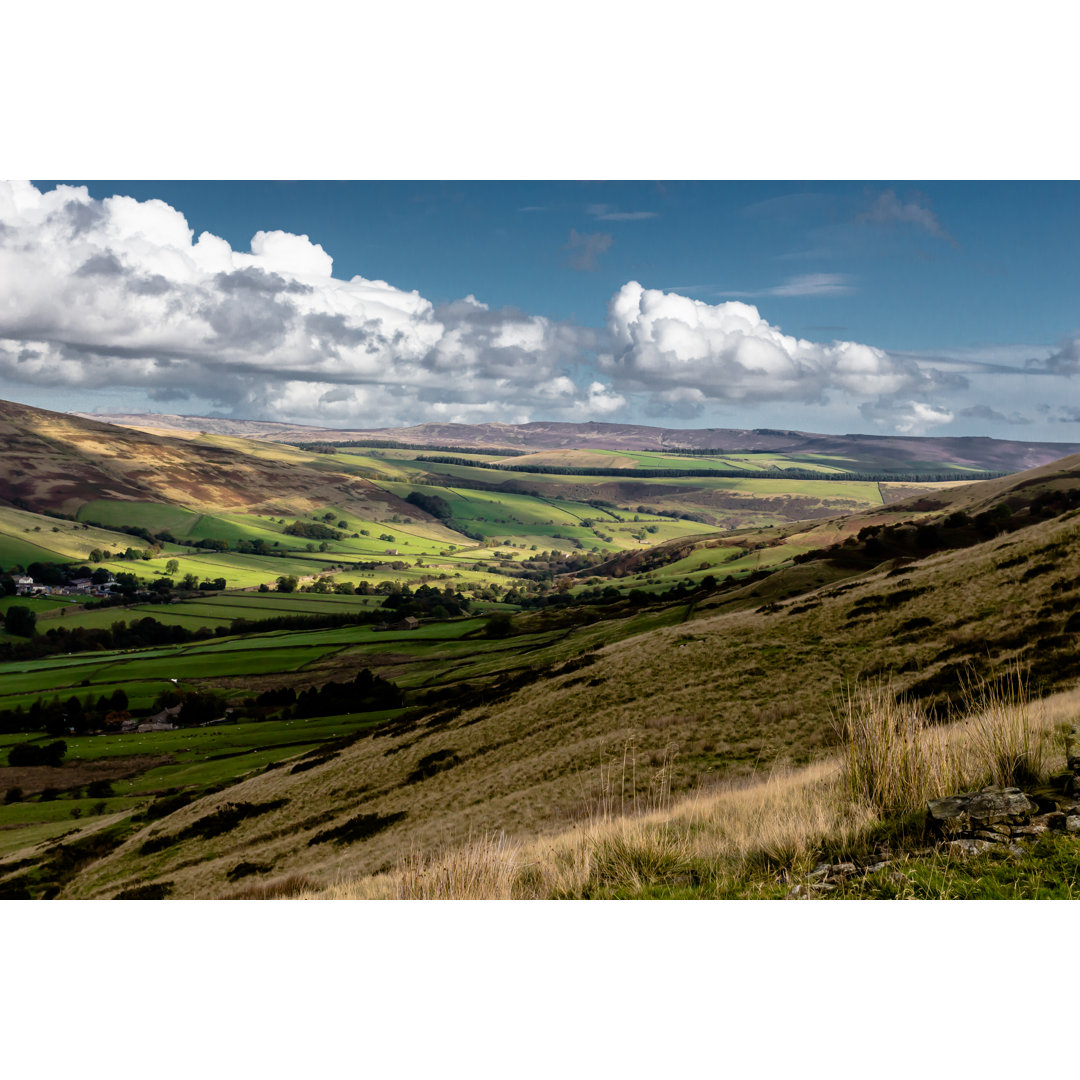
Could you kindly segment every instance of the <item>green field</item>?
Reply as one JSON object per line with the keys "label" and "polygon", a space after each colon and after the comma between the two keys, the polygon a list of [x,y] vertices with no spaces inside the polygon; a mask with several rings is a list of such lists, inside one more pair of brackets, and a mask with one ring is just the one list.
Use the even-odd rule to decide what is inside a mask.
{"label": "green field", "polygon": [[139,526],[154,532],[166,530],[178,536],[186,535],[193,523],[198,521],[201,515],[181,507],[158,503],[117,500],[94,500],[83,505],[76,516],[83,522],[98,522],[107,527]]}
{"label": "green field", "polygon": [[17,564],[24,567],[33,562],[53,562],[86,561],[92,549],[124,549],[132,543],[140,543],[133,537],[7,506],[0,506],[0,565],[6,569]]}

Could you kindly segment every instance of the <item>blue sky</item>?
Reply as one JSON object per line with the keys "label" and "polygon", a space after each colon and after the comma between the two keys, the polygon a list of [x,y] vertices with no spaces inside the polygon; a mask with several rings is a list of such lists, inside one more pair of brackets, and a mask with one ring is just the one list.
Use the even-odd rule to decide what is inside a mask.
{"label": "blue sky", "polygon": [[[440,182],[67,182],[85,184],[96,199],[123,193],[141,200],[161,199],[182,212],[196,233],[208,230],[243,250],[259,229],[306,234],[333,256],[335,277],[375,277],[442,303],[471,293],[492,307],[514,306],[536,314],[600,325],[610,296],[627,280],[708,300],[739,299],[752,292],[766,317],[796,336],[821,337],[822,327],[889,349],[972,347],[990,344],[1055,344],[1080,326],[1080,184],[1046,182],[773,182]],[[848,278],[849,292],[834,290],[801,296],[759,295],[800,275],[831,274]],[[874,220],[869,209],[888,190],[904,205],[921,205],[940,230],[938,236],[920,221]],[[571,232],[611,236],[611,244],[587,271],[574,269],[567,246]]]}
{"label": "blue sky", "polygon": [[[49,407],[210,413],[354,427],[455,420],[595,419],[681,426],[796,427],[806,430],[970,434],[1067,441],[1080,440],[1075,388],[1080,330],[1080,186],[1075,183],[951,182],[90,182],[35,182],[0,203],[0,273],[21,286],[22,312],[0,316],[0,394]],[[198,242],[204,231],[228,245],[211,257]],[[260,253],[251,244],[256,234],[272,238]]]}

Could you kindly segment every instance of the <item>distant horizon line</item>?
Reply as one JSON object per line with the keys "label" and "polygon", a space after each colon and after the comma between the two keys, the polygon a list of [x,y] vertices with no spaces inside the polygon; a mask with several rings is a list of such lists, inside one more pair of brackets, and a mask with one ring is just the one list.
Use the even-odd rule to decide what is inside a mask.
{"label": "distant horizon line", "polygon": [[281,428],[305,428],[315,431],[357,432],[376,433],[391,431],[404,431],[433,426],[473,429],[493,427],[512,430],[537,426],[557,426],[569,428],[597,427],[695,433],[708,432],[723,432],[803,436],[823,436],[837,438],[900,439],[932,442],[983,440],[1031,445],[1076,447],[1080,443],[1064,440],[1038,440],[1006,439],[991,435],[919,435],[898,433],[844,432],[810,431],[801,429],[777,427],[734,428],[709,426],[703,427],[668,427],[652,424],[590,420],[582,421],[548,420],[532,420],[518,425],[497,421],[466,422],[452,421],[426,421],[398,427],[336,427],[332,425],[218,415],[150,412],[141,411],[89,412],[67,409],[64,414],[92,419],[104,419],[110,417],[173,417],[189,420],[205,420],[218,422],[262,424]]}

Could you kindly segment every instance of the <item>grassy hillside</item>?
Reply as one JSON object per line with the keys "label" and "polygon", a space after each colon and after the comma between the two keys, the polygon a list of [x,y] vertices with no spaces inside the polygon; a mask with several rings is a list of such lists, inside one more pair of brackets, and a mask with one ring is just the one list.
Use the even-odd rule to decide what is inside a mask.
{"label": "grassy hillside", "polygon": [[[833,718],[846,686],[878,677],[932,709],[957,701],[968,671],[990,679],[1017,660],[1028,669],[1032,692],[1045,695],[1080,678],[1070,596],[1080,581],[1077,513],[1069,511],[963,549],[939,552],[903,565],[889,563],[843,581],[752,608],[764,580],[682,612],[680,622],[614,641],[608,636],[619,620],[596,622],[573,636],[576,654],[527,687],[462,710],[446,709],[376,729],[300,772],[274,768],[220,794],[204,797],[154,829],[180,839],[148,854],[139,854],[150,830],[143,830],[87,870],[70,887],[70,895],[110,895],[137,882],[169,881],[174,895],[227,895],[234,884],[228,874],[244,859],[265,868],[262,876],[298,874],[315,883],[390,868],[414,850],[431,851],[500,829],[513,840],[562,829],[617,785],[621,802],[646,800],[661,787],[675,797],[713,783],[816,760],[835,745]],[[211,841],[183,831],[226,804],[272,807]]]}
{"label": "grassy hillside", "polygon": [[[668,797],[661,769],[647,797],[627,798],[618,761],[605,775],[606,785],[582,823],[538,837],[513,838],[499,831],[479,835],[463,845],[409,853],[396,867],[373,874],[345,876],[321,885],[303,873],[276,877],[242,888],[240,895],[300,895],[310,899],[544,899],[580,898],[663,899],[783,898],[880,899],[1077,899],[1080,895],[1080,843],[1068,834],[1047,835],[1019,851],[993,847],[972,857],[937,845],[923,831],[922,813],[884,808],[850,789],[850,756],[843,752],[800,769],[775,770],[752,784],[718,784],[677,800]],[[906,748],[924,753],[927,764],[945,760],[950,769],[908,777],[908,793],[921,809],[926,800],[995,781],[998,764],[986,739],[986,716],[974,712],[946,726],[918,728]],[[1033,703],[1018,697],[996,713],[997,734],[1024,731],[1039,754],[1044,776],[1064,767],[1062,733],[1075,718],[1080,692],[1073,690]]]}
{"label": "grassy hillside", "polygon": [[[108,608],[58,599],[24,601],[37,615],[37,638],[0,637],[0,709],[10,717],[0,748],[0,894],[107,896],[145,887],[175,896],[228,896],[242,885],[291,877],[313,887],[398,867],[410,853],[452,850],[499,829],[518,850],[612,804],[616,776],[620,809],[680,799],[719,783],[749,783],[764,770],[814,769],[836,752],[835,713],[850,686],[884,678],[941,722],[950,717],[970,678],[990,679],[1019,662],[1037,696],[1056,692],[1080,679],[1075,615],[1080,458],[976,484],[919,484],[898,501],[885,483],[773,475],[632,478],[483,468],[499,455],[466,454],[451,464],[393,446],[323,452],[211,433],[161,438],[6,405],[0,422],[16,453],[0,469],[0,565],[87,562],[163,587]],[[60,716],[119,712],[146,715],[172,694],[239,709],[239,724],[129,735],[64,732],[68,753],[60,765],[2,765],[19,746],[47,747]],[[365,670],[394,685],[394,708],[342,701],[325,716],[302,712],[274,694],[350,684]],[[418,630],[377,630],[421,587],[462,607],[458,618],[428,605]],[[591,448],[591,460],[677,461],[675,454]],[[566,895],[624,894],[585,875]],[[821,450],[815,464],[851,473],[849,460]],[[306,591],[277,592],[274,580],[290,573]],[[290,626],[252,628],[250,620],[287,618]],[[765,456],[760,450],[727,456],[730,465]],[[33,707],[50,727],[17,720]],[[794,457],[769,451],[778,470]],[[37,453],[38,472],[21,469]]]}

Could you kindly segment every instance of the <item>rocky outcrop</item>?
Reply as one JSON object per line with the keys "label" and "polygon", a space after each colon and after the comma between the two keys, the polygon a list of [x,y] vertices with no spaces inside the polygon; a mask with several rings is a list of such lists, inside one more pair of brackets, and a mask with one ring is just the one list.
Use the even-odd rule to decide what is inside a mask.
{"label": "rocky outcrop", "polygon": [[906,884],[908,879],[897,870],[892,869],[892,854],[886,849],[879,849],[867,858],[835,863],[820,862],[803,883],[795,884],[787,895],[786,899],[811,899],[825,896],[838,890],[848,881],[887,869],[889,876]]}
{"label": "rocky outcrop", "polygon": [[[1080,727],[1073,729],[1066,741],[1066,754],[1069,771],[1054,777],[1045,785],[1025,791],[1017,787],[988,786],[976,792],[968,792],[930,801],[927,805],[926,832],[936,846],[958,855],[975,855],[994,850],[1023,851],[1021,845],[1049,833],[1068,834],[1080,839],[1080,731]],[[795,885],[788,894],[788,899],[808,899],[836,892],[845,882],[884,870],[907,881],[893,866],[891,854],[885,850],[879,850],[865,860],[818,864],[805,881]],[[908,854],[929,855],[933,847]]]}
{"label": "rocky outcrop", "polygon": [[1072,776],[1057,778],[1058,782],[1026,793],[1015,787],[988,787],[979,791],[931,801],[928,805],[928,827],[931,834],[960,854],[975,854],[1003,844],[1011,846],[1023,841],[1033,840],[1049,832],[1080,834],[1080,803],[1072,792]]}
{"label": "rocky outcrop", "polygon": [[1014,837],[1018,830],[1031,829],[1031,821],[1038,813],[1038,804],[1017,787],[987,787],[978,792],[966,793],[930,801],[927,807],[927,824],[931,834],[942,840],[977,839],[989,842],[1002,842]]}
{"label": "rocky outcrop", "polygon": [[987,787],[978,792],[968,793],[930,801],[927,807],[927,826],[931,835],[960,853],[973,854],[1004,844],[1010,846],[1052,832],[1070,833],[1080,836],[1080,727],[1074,727],[1066,738],[1066,757],[1069,771],[1054,777],[1045,785],[1025,792],[1016,787]]}

